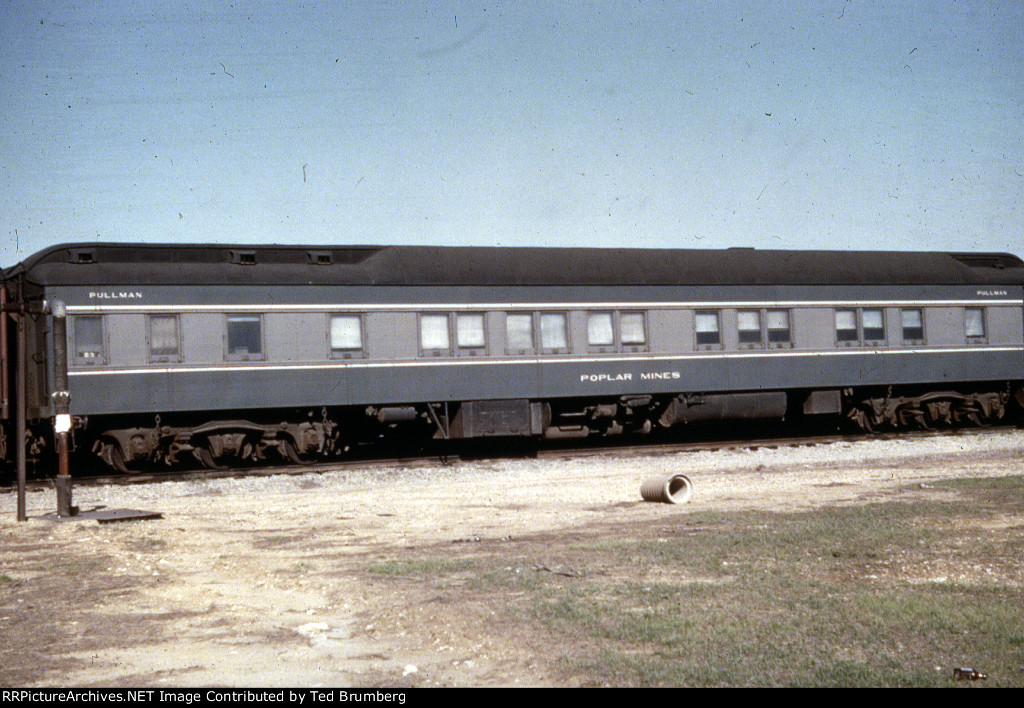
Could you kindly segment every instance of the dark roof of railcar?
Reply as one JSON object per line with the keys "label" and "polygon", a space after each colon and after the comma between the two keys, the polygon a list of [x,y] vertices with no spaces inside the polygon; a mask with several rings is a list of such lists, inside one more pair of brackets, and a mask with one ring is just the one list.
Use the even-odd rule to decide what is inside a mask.
{"label": "dark roof of railcar", "polygon": [[993,253],[961,254],[923,252],[764,251],[744,248],[719,250],[377,246],[176,245],[87,243],[58,245],[38,253],[6,271],[7,278],[24,274],[30,282],[40,285],[159,284],[172,285],[228,284],[487,285],[758,285],[929,284],[1024,284],[1024,263],[1014,255]]}

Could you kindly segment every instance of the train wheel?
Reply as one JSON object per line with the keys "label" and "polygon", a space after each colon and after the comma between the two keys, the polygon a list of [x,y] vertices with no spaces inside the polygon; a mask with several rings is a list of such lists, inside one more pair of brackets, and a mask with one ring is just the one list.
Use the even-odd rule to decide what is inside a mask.
{"label": "train wheel", "polygon": [[920,409],[914,409],[913,411],[912,418],[919,429],[927,431],[932,431],[936,429],[929,423],[925,410]]}
{"label": "train wheel", "polygon": [[869,434],[874,434],[877,432],[870,419],[870,414],[861,408],[856,408],[849,412],[849,418],[858,425],[860,429]]}
{"label": "train wheel", "polygon": [[197,457],[206,469],[219,470],[227,469],[227,466],[217,463],[211,452],[208,449],[200,447],[195,450]]}
{"label": "train wheel", "polygon": [[967,415],[968,419],[978,427],[986,428],[991,427],[993,423],[989,417],[980,412],[972,412]]}
{"label": "train wheel", "polygon": [[125,462],[124,455],[120,447],[117,443],[110,444],[109,459],[112,467],[119,473],[124,474],[128,474],[129,472]]}
{"label": "train wheel", "polygon": [[309,465],[315,462],[315,458],[305,457],[299,454],[294,442],[290,438],[282,436],[279,446],[282,455],[291,462],[298,465]]}

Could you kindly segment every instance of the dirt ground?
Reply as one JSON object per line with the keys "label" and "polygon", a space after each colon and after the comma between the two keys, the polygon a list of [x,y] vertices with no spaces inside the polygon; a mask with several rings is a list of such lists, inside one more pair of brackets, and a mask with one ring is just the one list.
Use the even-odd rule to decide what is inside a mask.
{"label": "dirt ground", "polygon": [[[613,451],[596,457],[490,460],[428,466],[349,469],[305,475],[76,489],[74,503],[83,510],[129,508],[161,512],[161,519],[100,524],[94,521],[50,521],[37,518],[55,509],[53,491],[29,494],[29,523],[16,522],[14,493],[0,493],[0,685],[9,687],[356,686],[576,686],[558,662],[564,648],[538,629],[515,622],[504,610],[513,599],[503,589],[487,595],[447,585],[442,591],[416,574],[386,577],[369,571],[372,564],[396,559],[493,557],[530,558],[529,566],[505,568],[509,573],[559,571],[552,540],[629,534],[637,538],[656,537],[666,520],[700,511],[755,509],[792,510],[902,498],[933,493],[928,484],[940,479],[1024,474],[1024,432],[720,452],[632,454]],[[680,472],[695,483],[690,503],[677,505],[643,502],[638,489],[648,476]],[[952,577],[971,569],[944,569]]]}

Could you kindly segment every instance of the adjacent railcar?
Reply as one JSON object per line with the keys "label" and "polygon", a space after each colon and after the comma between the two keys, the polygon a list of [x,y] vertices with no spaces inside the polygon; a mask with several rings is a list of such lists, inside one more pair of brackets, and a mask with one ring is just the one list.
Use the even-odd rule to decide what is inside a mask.
{"label": "adjacent railcar", "polygon": [[[75,442],[117,469],[197,460],[211,467],[272,457],[304,461],[342,453],[353,445],[390,435],[459,438],[498,436],[584,437],[736,419],[840,415],[867,429],[990,423],[1024,401],[1024,263],[1012,255],[728,250],[719,251],[504,248],[215,246],[78,244],[55,246],[5,272],[4,297],[23,306],[28,345],[24,364],[26,416],[42,423],[54,417],[54,382],[65,380]],[[3,339],[4,391],[12,390],[14,338],[9,331]],[[30,443],[45,448],[45,425],[30,426]],[[61,342],[54,342],[54,313],[67,317]]]}

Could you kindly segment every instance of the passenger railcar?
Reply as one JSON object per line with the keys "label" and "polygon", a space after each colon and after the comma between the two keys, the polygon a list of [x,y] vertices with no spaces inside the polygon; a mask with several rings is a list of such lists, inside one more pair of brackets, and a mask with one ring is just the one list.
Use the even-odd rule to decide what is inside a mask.
{"label": "passenger railcar", "polygon": [[[458,438],[501,436],[569,437],[651,430],[700,421],[842,415],[865,429],[938,426],[999,420],[1012,405],[1024,405],[1024,262],[1007,254],[890,253],[809,251],[267,246],[76,244],[49,248],[4,272],[3,298],[26,330],[23,401],[31,449],[46,448],[48,422],[66,405],[76,447],[91,449],[115,469],[196,460],[212,467],[276,456],[298,462],[338,454],[355,444],[390,434]],[[5,405],[16,388],[15,338],[4,315],[2,371]],[[12,407],[4,405],[4,456],[12,457]]]}

